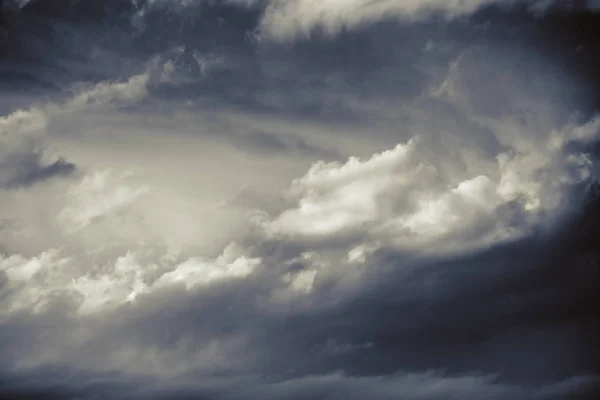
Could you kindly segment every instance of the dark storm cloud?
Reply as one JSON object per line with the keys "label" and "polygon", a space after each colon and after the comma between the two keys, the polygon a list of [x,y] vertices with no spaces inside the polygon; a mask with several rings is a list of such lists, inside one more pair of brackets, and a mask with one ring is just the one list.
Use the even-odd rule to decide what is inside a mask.
{"label": "dark storm cloud", "polygon": [[[5,375],[3,393],[28,395],[54,394],[68,398],[165,398],[228,398],[319,399],[338,393],[346,398],[405,399],[443,399],[451,396],[519,399],[587,398],[595,393],[599,383],[593,377],[597,355],[589,352],[596,342],[597,318],[592,305],[598,296],[591,281],[598,274],[598,256],[593,243],[585,243],[583,235],[594,237],[576,227],[550,239],[536,238],[448,261],[408,262],[404,256],[392,253],[377,255],[368,265],[370,277],[361,288],[341,298],[332,298],[331,281],[317,281],[311,307],[282,303],[265,308],[266,295],[281,284],[271,266],[248,280],[219,285],[186,294],[174,288],[142,298],[137,305],[96,316],[88,322],[89,329],[100,328],[81,343],[70,343],[63,337],[68,330],[79,331],[75,317],[56,307],[43,317],[21,312],[4,321],[0,338],[5,366],[11,358],[52,357],[52,346],[75,351],[80,373],[65,379],[59,368],[40,373]],[[104,377],[90,371],[118,366],[133,374],[146,357],[155,358],[156,367],[164,373],[170,368],[189,368],[180,384],[172,383],[173,388],[128,378],[128,374]],[[600,226],[589,221],[597,209],[580,220],[596,233]],[[130,356],[119,365],[119,352]],[[421,371],[444,370],[438,374]],[[214,355],[209,348],[221,349]]]}
{"label": "dark storm cloud", "polygon": [[93,377],[86,376],[75,371],[56,366],[57,367],[41,368],[32,371],[26,376],[16,373],[0,374],[0,400],[32,400],[42,398],[52,400],[66,400],[83,399],[87,400],[100,399],[114,399],[125,394],[130,395],[134,394],[144,387],[149,386],[147,382],[139,381],[135,386],[124,383],[117,374],[99,374]]}
{"label": "dark storm cloud", "polygon": [[[169,400],[194,400],[219,398],[229,400],[234,400],[251,398],[293,400],[313,400],[331,398],[331,392],[336,397],[342,396],[347,399],[357,400],[367,398],[378,400],[395,399],[399,397],[404,399],[441,400],[453,396],[461,397],[482,396],[487,399],[513,399],[558,400],[566,397],[576,399],[593,399],[595,383],[584,377],[571,379],[553,385],[534,387],[523,387],[495,384],[493,377],[477,376],[460,376],[452,378],[443,378],[433,372],[420,375],[401,375],[384,378],[378,377],[352,377],[339,374],[301,378],[278,383],[243,380],[226,384],[218,380],[214,383],[189,383],[173,389],[156,388],[151,382],[139,381],[137,386],[123,384],[116,378],[110,376],[106,378],[88,382],[84,380],[67,387],[50,383],[33,387],[26,381],[18,381],[11,383],[11,388],[0,393],[0,399],[12,400],[45,398],[67,400],[119,399],[128,400],[146,399]],[[72,374],[71,379],[83,378]]]}
{"label": "dark storm cloud", "polygon": [[[597,355],[589,351],[596,345],[597,315],[593,305],[599,299],[593,283],[598,274],[597,209],[591,209],[579,219],[587,229],[574,225],[552,238],[537,237],[451,260],[411,261],[408,256],[391,252],[378,254],[368,263],[364,284],[340,297],[327,277],[317,279],[311,299],[269,304],[267,300],[274,290],[284,287],[279,279],[281,264],[269,265],[248,279],[216,285],[188,293],[174,288],[141,297],[139,303],[93,317],[86,326],[96,332],[80,344],[63,337],[70,328],[78,335],[77,320],[57,307],[44,317],[20,312],[4,321],[0,341],[6,350],[1,357],[6,365],[20,358],[53,357],[53,348],[74,351],[80,370],[111,369],[118,365],[134,373],[147,357],[156,357],[156,368],[164,373],[171,368],[189,369],[186,374],[204,383],[219,375],[228,384],[190,389],[190,394],[244,398],[254,392],[277,398],[321,398],[333,392],[357,391],[371,398],[441,398],[488,394],[493,398],[554,399],[551,388],[548,395],[534,395],[574,376],[594,376]],[[473,388],[449,376],[495,375],[500,380],[475,379]],[[576,391],[595,387],[585,382],[560,394],[570,396]],[[251,376],[238,394],[235,390],[237,377]],[[419,377],[422,371],[444,369],[444,375]],[[102,389],[121,398],[123,393],[109,385]],[[429,394],[427,388],[439,379],[441,387]],[[121,352],[129,354],[130,359],[118,361]],[[349,377],[335,376],[341,370]],[[180,398],[175,393],[164,398]],[[161,394],[150,391],[149,397]],[[44,343],[37,339],[43,333]]]}
{"label": "dark storm cloud", "polygon": [[[344,251],[344,245],[319,239],[317,243],[266,241],[259,235],[248,239],[264,264],[247,277],[187,290],[180,284],[139,296],[136,301],[89,316],[75,315],[81,298],[57,294],[44,311],[16,311],[0,319],[0,398],[97,399],[331,399],[522,399],[591,398],[598,388],[598,298],[600,210],[593,197],[585,211],[558,231],[534,233],[519,241],[447,257],[426,257],[382,247],[356,269],[335,253]],[[209,110],[224,108],[260,116],[278,114],[302,120],[343,121],[374,127],[386,119],[395,135],[405,134],[403,127],[426,127],[434,132],[457,131],[464,143],[477,143],[491,158],[502,145],[490,128],[473,121],[473,116],[493,118],[510,115],[511,129],[542,136],[554,121],[531,122],[538,114],[512,109],[516,99],[564,96],[568,108],[596,89],[569,89],[547,77],[535,82],[542,64],[519,64],[533,48],[554,61],[569,53],[573,41],[555,51],[542,48],[530,14],[479,13],[473,20],[444,24],[428,21],[415,24],[384,21],[333,37],[317,34],[294,43],[257,43],[251,35],[260,20],[261,9],[220,2],[205,2],[183,9],[165,1],[154,4],[120,1],[56,2],[37,0],[3,18],[2,48],[8,61],[1,63],[3,84],[13,87],[34,82],[63,86],[81,80],[122,79],[152,58],[147,108],[166,103],[176,110],[189,99]],[[338,151],[316,145],[305,137],[264,130],[231,130],[224,139],[256,154],[339,160]],[[37,153],[12,155],[0,162],[0,188],[23,187],[76,172],[76,166],[63,159],[44,164]],[[437,65],[445,68],[459,53],[463,64],[451,82],[468,94],[453,102],[421,96]],[[292,291],[282,277],[311,269],[312,261],[300,258],[306,252],[334,253],[332,270],[317,274],[310,296]],[[506,63],[489,43],[524,40],[523,49]],[[0,274],[0,302],[17,290]],[[535,22],[551,29],[555,19],[571,21],[568,13]],[[577,53],[586,67],[596,62],[593,50]],[[408,112],[398,104],[415,100],[422,113]],[[447,144],[431,139],[432,158]],[[500,69],[509,77],[501,81],[492,79]],[[447,172],[441,156],[436,169]],[[515,226],[525,213],[515,212]]]}
{"label": "dark storm cloud", "polygon": [[[354,120],[358,110],[347,105],[338,95],[348,95],[358,99],[374,97],[411,98],[418,94],[426,80],[427,57],[436,57],[437,65],[449,62],[458,48],[474,44],[484,44],[491,34],[498,40],[534,41],[539,32],[526,26],[536,22],[527,14],[514,12],[511,20],[502,13],[487,11],[477,15],[481,23],[475,25],[459,21],[443,26],[436,22],[425,21],[415,24],[384,21],[331,38],[316,34],[306,40],[282,45],[266,42],[258,44],[251,35],[261,18],[261,7],[246,7],[234,2],[215,2],[197,1],[184,6],[175,1],[132,4],[128,1],[112,1],[102,6],[85,2],[54,2],[39,0],[29,2],[15,16],[13,26],[6,30],[3,42],[3,53],[13,56],[4,75],[14,81],[23,79],[58,86],[74,80],[98,80],[132,72],[134,61],[162,54],[168,59],[174,55],[164,54],[167,48],[181,48],[184,52],[173,61],[194,80],[178,87],[165,88],[163,94],[172,101],[178,98],[204,100],[207,106],[219,103],[255,112],[282,112],[312,118]],[[203,58],[213,56],[224,57],[222,64],[214,68],[209,79],[203,79],[195,54]],[[453,49],[423,54],[429,43],[446,42],[450,36]],[[550,32],[555,25],[565,29],[563,18],[570,22],[565,13],[557,13],[541,21],[557,19],[559,23],[544,23]],[[569,48],[554,56],[557,60],[568,56]],[[537,50],[543,51],[543,43],[537,43]],[[514,23],[525,18],[528,24]]]}
{"label": "dark storm cloud", "polygon": [[[520,382],[543,381],[568,376],[577,368],[584,374],[594,374],[596,354],[590,354],[583,350],[592,344],[596,320],[594,285],[586,283],[597,278],[598,270],[598,256],[595,252],[585,255],[571,246],[579,246],[580,238],[574,239],[575,244],[568,247],[561,236],[549,242],[532,240],[486,251],[473,256],[429,263],[405,261],[407,256],[390,254],[369,264],[371,284],[364,284],[361,294],[344,302],[341,307],[324,307],[313,315],[289,316],[286,327],[277,337],[286,342],[291,335],[296,348],[305,350],[300,354],[315,354],[314,360],[292,355],[285,344],[281,342],[281,351],[297,359],[296,365],[311,365],[305,368],[343,369],[353,374],[388,374],[397,369],[400,361],[403,369],[441,368],[456,373],[478,370],[487,373],[499,373],[506,380]],[[328,340],[357,349],[330,357],[315,350],[327,344]],[[331,286],[325,281],[316,284],[316,293],[325,297]],[[557,247],[552,243],[562,243],[557,253],[548,253],[548,248]],[[277,346],[278,341],[269,339],[270,346]]]}

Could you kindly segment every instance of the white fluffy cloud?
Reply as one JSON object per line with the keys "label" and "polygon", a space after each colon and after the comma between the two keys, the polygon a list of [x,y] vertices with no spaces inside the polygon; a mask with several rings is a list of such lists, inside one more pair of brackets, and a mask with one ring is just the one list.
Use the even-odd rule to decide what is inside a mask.
{"label": "white fluffy cloud", "polygon": [[[155,191],[153,201],[143,201],[149,190],[147,186],[135,181],[131,174],[105,170],[86,173],[72,181],[53,187],[44,187],[24,190],[0,191],[0,200],[3,243],[17,249],[24,248],[24,254],[0,255],[0,272],[6,284],[0,285],[4,297],[1,313],[24,309],[41,310],[54,299],[62,296],[77,304],[80,311],[86,313],[134,299],[137,294],[148,290],[154,281],[171,282],[167,272],[184,270],[195,262],[204,265],[207,278],[197,278],[201,282],[248,274],[257,263],[254,259],[239,257],[229,261],[232,249],[215,261],[194,259],[177,264],[177,249],[172,249],[168,238],[156,234],[167,219],[179,231],[189,230],[189,223],[182,223],[176,212],[163,211],[177,203]],[[40,169],[50,166],[54,159],[46,136],[49,125],[54,119],[67,118],[77,113],[97,110],[102,111],[112,106],[136,103],[146,97],[153,71],[149,69],[124,81],[102,82],[77,89],[64,102],[51,102],[17,110],[6,116],[0,118],[0,187],[10,184],[24,172],[23,168],[32,157],[36,164],[30,167]],[[154,261],[159,260],[160,265],[146,260],[144,251],[153,253]],[[141,253],[132,252],[119,253],[125,246]],[[166,229],[166,233],[176,239],[181,235]],[[167,249],[161,256],[154,257],[156,252],[163,250],[162,245]],[[36,247],[48,249],[36,255]],[[48,242],[56,246],[48,248]]]}
{"label": "white fluffy cloud", "polygon": [[[581,126],[568,126],[549,135],[547,140],[526,151],[511,149],[496,154],[495,170],[490,173],[483,169],[469,173],[448,174],[428,159],[426,150],[419,142],[418,137],[364,160],[350,158],[346,163],[332,162],[320,162],[312,166],[307,174],[295,181],[290,194],[297,199],[297,205],[283,212],[273,220],[266,222],[266,228],[272,235],[316,241],[358,238],[362,240],[382,241],[406,249],[422,248],[436,251],[448,246],[458,246],[463,250],[517,237],[531,231],[547,212],[558,213],[576,185],[594,178],[594,164],[585,154],[570,154],[567,147],[574,142],[586,143],[593,139],[600,128],[600,119],[596,118]],[[449,155],[441,152],[435,156],[443,159]],[[480,165],[485,166],[485,160],[480,160]]]}
{"label": "white fluffy cloud", "polygon": [[7,283],[1,287],[9,292],[0,309],[0,314],[7,314],[14,311],[27,309],[40,312],[56,298],[68,299],[80,314],[88,314],[134,301],[138,295],[147,293],[173,285],[183,284],[187,289],[191,289],[216,282],[243,278],[254,272],[261,262],[260,258],[249,256],[244,248],[237,244],[233,243],[226,247],[221,255],[213,259],[194,257],[181,262],[165,261],[156,263],[148,262],[134,252],[128,252],[105,264],[99,264],[91,258],[81,255],[66,256],[57,249],[52,249],[30,258],[19,255],[4,256],[0,253],[0,273],[4,274]]}
{"label": "white fluffy cloud", "polygon": [[[134,301],[138,296],[175,285],[184,285],[188,290],[217,282],[246,277],[259,267],[261,259],[250,255],[243,246],[231,242],[217,257],[186,256],[186,237],[194,234],[186,231],[197,225],[194,221],[180,216],[180,210],[171,209],[182,199],[164,195],[158,187],[140,184],[134,175],[107,170],[90,173],[60,187],[58,193],[54,190],[41,190],[42,203],[37,205],[30,202],[23,204],[24,210],[20,216],[18,206],[29,196],[37,197],[31,191],[14,193],[12,197],[1,198],[16,222],[20,221],[28,230],[15,237],[16,241],[27,239],[36,242],[41,237],[51,236],[57,246],[32,256],[24,254],[0,255],[0,294],[4,297],[0,314],[8,314],[21,310],[42,311],[58,299],[66,301],[81,314],[87,315]],[[41,207],[48,211],[40,216],[30,215],[32,208]],[[10,231],[14,237],[18,231],[11,227]]]}

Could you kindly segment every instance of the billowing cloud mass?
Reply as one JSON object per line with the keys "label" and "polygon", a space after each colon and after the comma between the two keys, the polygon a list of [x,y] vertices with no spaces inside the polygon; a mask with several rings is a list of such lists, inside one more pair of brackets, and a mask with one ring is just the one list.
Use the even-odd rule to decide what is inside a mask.
{"label": "billowing cloud mass", "polygon": [[34,0],[0,3],[0,321],[0,399],[284,399],[483,399],[514,400],[593,399],[599,393],[598,348],[599,199],[597,57],[595,2],[386,0],[154,1],[104,0],[96,2]]}
{"label": "billowing cloud mass", "polygon": [[[520,236],[530,231],[551,210],[557,214],[572,197],[563,197],[574,186],[593,179],[594,163],[585,155],[568,154],[564,146],[577,142],[582,145],[593,139],[600,128],[599,120],[595,119],[582,126],[570,127],[552,133],[546,143],[540,142],[532,152],[519,153],[512,150],[495,155],[495,166],[489,174],[447,175],[435,162],[420,154],[422,145],[417,137],[363,161],[353,157],[344,164],[320,162],[312,166],[306,175],[294,182],[292,192],[300,197],[297,208],[284,211],[268,228],[278,234],[318,237],[320,241],[328,237],[360,235],[360,240],[365,240],[365,236],[378,238],[409,249],[442,241],[442,246],[450,242],[464,250]],[[470,162],[485,164],[486,160],[471,159]],[[552,176],[552,180],[544,181],[540,176]],[[465,148],[462,152],[466,158],[470,149]]]}

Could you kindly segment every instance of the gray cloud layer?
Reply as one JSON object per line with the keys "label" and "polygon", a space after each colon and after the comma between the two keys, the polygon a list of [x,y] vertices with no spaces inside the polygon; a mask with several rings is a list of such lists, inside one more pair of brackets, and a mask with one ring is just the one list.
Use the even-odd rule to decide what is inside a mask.
{"label": "gray cloud layer", "polygon": [[[107,2],[101,10],[75,2],[69,12],[41,0],[23,5],[21,19],[5,30],[7,39],[26,33],[21,42],[31,57],[28,62],[7,41],[2,44],[11,58],[0,63],[4,71],[32,73],[16,97],[13,83],[2,81],[0,126],[0,398],[97,399],[445,399],[449,398],[530,399],[593,398],[599,387],[597,340],[598,208],[596,143],[600,122],[593,112],[591,85],[552,62],[570,54],[547,52],[528,36],[536,29],[520,22],[430,22],[429,15],[467,16],[491,2],[302,1],[261,2],[148,1],[130,9],[130,2]],[[257,29],[273,38],[295,38],[287,43],[254,39]],[[49,31],[26,30],[27,17]],[[316,26],[336,35],[308,35]],[[527,2],[540,7],[548,2]]]}

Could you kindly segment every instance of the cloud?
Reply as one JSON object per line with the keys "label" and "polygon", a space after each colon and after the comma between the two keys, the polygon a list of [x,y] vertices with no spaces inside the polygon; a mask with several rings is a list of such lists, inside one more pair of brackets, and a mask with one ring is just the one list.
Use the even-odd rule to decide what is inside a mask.
{"label": "cloud", "polygon": [[103,265],[84,255],[64,256],[59,249],[49,250],[35,257],[27,258],[20,255],[5,256],[0,254],[0,271],[4,276],[5,281],[0,288],[5,293],[3,297],[5,307],[1,311],[4,316],[19,310],[33,310],[40,313],[57,297],[71,300],[72,306],[82,314],[98,312],[134,301],[140,295],[167,288],[173,285],[184,285],[188,290],[228,280],[245,278],[257,268],[261,262],[260,258],[250,256],[240,245],[233,243],[226,247],[221,255],[214,259],[195,257],[178,263],[172,260],[166,260],[144,264],[144,256],[129,252],[116,258],[113,263]]}
{"label": "cloud", "polygon": [[266,10],[261,23],[261,33],[265,36],[281,40],[291,39],[298,36],[303,37],[318,29],[328,35],[334,35],[346,28],[353,28],[386,19],[395,18],[412,21],[425,19],[433,15],[440,15],[448,19],[471,14],[484,7],[493,5],[504,6],[511,6],[522,3],[541,8],[549,6],[554,0],[469,0],[465,1],[455,0],[382,0],[378,1],[362,0],[272,0]]}
{"label": "cloud", "polygon": [[[313,165],[306,175],[296,180],[291,189],[291,195],[298,200],[297,206],[283,212],[272,221],[266,223],[266,229],[273,235],[319,241],[340,238],[382,241],[409,250],[431,246],[429,251],[439,251],[447,248],[472,249],[527,235],[550,213],[560,213],[560,208],[572,201],[570,193],[575,186],[595,177],[596,171],[591,159],[584,154],[569,154],[567,146],[572,142],[582,141],[584,145],[594,140],[600,128],[600,119],[596,118],[581,126],[568,126],[552,133],[546,143],[538,143],[536,148],[525,152],[514,149],[497,153],[495,170],[487,173],[485,168],[467,175],[462,174],[452,175],[440,170],[437,162],[429,158],[418,137],[364,160],[352,157],[344,164],[337,162],[320,162]],[[486,160],[478,160],[474,164],[486,167]],[[447,156],[438,151],[436,158],[441,159]]]}
{"label": "cloud", "polygon": [[72,188],[66,195],[68,198],[64,209],[59,217],[65,219],[67,225],[71,225],[76,229],[85,227],[91,223],[96,219],[113,214],[118,213],[120,209],[133,205],[148,189],[144,187],[133,187],[120,183],[128,177],[124,176],[112,177],[110,171],[97,172],[90,176],[84,177],[80,183]]}
{"label": "cloud", "polygon": [[160,286],[176,283],[184,283],[188,289],[200,284],[209,284],[214,281],[236,278],[244,278],[254,271],[253,270],[262,261],[258,258],[252,258],[244,254],[244,249],[233,242],[225,248],[222,255],[213,261],[196,258],[189,259],[163,275],[156,281],[155,285]]}
{"label": "cloud", "polygon": [[84,107],[108,105],[117,102],[134,102],[139,100],[146,96],[149,79],[149,72],[146,72],[132,76],[124,82],[101,82],[77,93],[64,104],[63,109],[67,111],[74,111]]}
{"label": "cloud", "polygon": [[[534,388],[523,388],[495,383],[493,377],[485,376],[470,376],[446,377],[433,372],[422,374],[398,374],[386,377],[351,377],[340,373],[320,376],[312,376],[259,386],[250,382],[240,382],[220,393],[218,384],[211,387],[194,389],[193,386],[178,395],[174,393],[168,394],[160,398],[191,398],[203,394],[207,397],[217,394],[228,400],[259,397],[265,399],[316,399],[328,398],[332,392],[347,399],[390,399],[394,398],[431,400],[447,398],[449,396],[464,397],[484,395],[486,399],[550,399],[562,394],[559,388],[549,387],[541,390]],[[586,377],[565,382],[564,384],[587,385]],[[542,394],[544,390],[551,395]]]}
{"label": "cloud", "polygon": [[[223,2],[143,2],[134,19],[102,20],[98,53],[90,61],[60,59],[66,69],[101,71],[108,79],[70,88],[62,101],[38,103],[0,119],[6,151],[0,158],[0,287],[0,397],[156,399],[303,399],[422,399],[473,398],[541,400],[584,396],[598,387],[595,354],[596,298],[598,203],[585,204],[599,172],[594,152],[600,119],[576,114],[581,105],[572,81],[520,42],[491,25],[392,24],[364,29],[328,40],[318,37],[290,45],[256,43],[244,35],[261,19],[262,1],[247,9]],[[275,10],[305,13],[306,25],[280,25],[288,39],[321,26],[333,32],[375,21],[384,14],[412,21],[436,14],[451,17],[473,13],[483,2],[324,2],[271,2],[263,21]],[[313,14],[330,7],[347,10],[346,15]],[[69,179],[45,179],[69,172],[71,164],[78,166]],[[56,74],[49,66],[39,71]]]}
{"label": "cloud", "polygon": [[[484,394],[488,399],[555,399],[564,394],[560,387],[572,385],[582,388],[593,386],[593,381],[585,376],[566,380],[560,384],[537,387],[521,387],[496,383],[493,376],[467,376],[447,377],[433,371],[421,374],[404,374],[398,373],[389,377],[353,377],[340,373],[311,376],[279,382],[261,382],[251,379],[239,380],[225,384],[216,378],[203,383],[188,383],[176,388],[165,388],[157,390],[152,383],[140,380],[137,389],[110,375],[96,381],[88,380],[80,376],[70,385],[66,386],[50,382],[33,388],[17,378],[3,390],[2,395],[14,394],[24,396],[43,395],[48,398],[94,398],[90,393],[100,390],[106,398],[139,399],[148,396],[159,399],[184,399],[217,397],[229,400],[260,397],[266,399],[321,399],[333,392],[338,393],[349,399],[361,399],[367,397],[375,399],[388,399],[400,396],[407,399],[422,399],[429,400],[447,398],[447,396],[464,396]],[[45,371],[40,371],[38,375],[43,376]]]}
{"label": "cloud", "polygon": [[44,142],[43,135],[49,121],[48,114],[43,108],[32,107],[28,110],[18,110],[4,117],[0,117],[0,189],[13,188],[28,186],[58,176],[68,175],[75,171],[76,166],[62,158],[57,159],[44,150]]}
{"label": "cloud", "polygon": [[237,136],[235,140],[239,141],[239,145],[245,150],[256,151],[262,154],[269,155],[277,155],[281,154],[288,155],[306,155],[320,157],[325,157],[329,159],[335,159],[340,157],[335,151],[321,148],[308,143],[305,139],[288,135],[279,134],[279,135],[263,131],[254,131]]}
{"label": "cloud", "polygon": [[111,104],[133,102],[140,100],[147,94],[148,73],[143,73],[132,77],[124,82],[103,82],[79,91],[62,104],[50,103],[44,105],[34,106],[26,110],[19,109],[6,116],[0,118],[0,142],[2,146],[0,150],[0,188],[5,188],[27,186],[57,176],[64,176],[73,173],[76,169],[75,165],[61,157],[56,157],[48,150],[45,135],[48,126],[52,119],[91,108],[106,106]]}
{"label": "cloud", "polygon": [[[131,252],[106,265],[92,265],[78,254],[67,257],[56,250],[35,257],[11,256],[0,261],[5,277],[1,293],[3,304],[23,304],[4,315],[0,337],[3,366],[20,366],[18,377],[29,377],[43,388],[47,381],[66,382],[54,368],[47,378],[35,376],[37,367],[60,365],[78,370],[83,387],[65,386],[83,396],[92,391],[85,385],[112,371],[118,371],[115,387],[108,378],[99,388],[109,397],[129,398],[128,384],[145,389],[130,396],[176,398],[187,392],[191,397],[208,396],[278,398],[320,398],[332,392],[356,393],[357,398],[393,398],[400,395],[410,398],[439,398],[468,393],[483,393],[496,398],[550,399],[593,387],[594,378],[569,379],[574,370],[583,378],[589,370],[572,367],[585,359],[585,345],[573,324],[589,315],[581,308],[593,287],[582,291],[581,283],[590,277],[589,265],[573,258],[563,237],[553,242],[531,240],[485,250],[473,256],[414,263],[400,252],[376,253],[362,261],[359,285],[348,291],[340,291],[344,275],[352,274],[352,266],[322,250],[294,260],[284,255],[288,267],[274,251],[260,250],[260,266],[254,253],[234,245],[214,259],[196,257],[187,261],[147,262],[144,255]],[[157,382],[136,384],[140,375],[164,378]],[[422,373],[433,365],[444,365],[445,373]],[[178,281],[177,274],[186,274],[186,281]],[[547,252],[552,248],[561,250],[553,255]],[[501,377],[486,376],[503,372]]]}
{"label": "cloud", "polygon": [[47,162],[41,159],[41,155],[34,153],[24,154],[12,153],[10,157],[5,158],[0,164],[0,168],[3,172],[3,178],[0,182],[0,187],[7,188],[14,188],[30,186],[38,182],[42,182],[53,177],[68,176],[72,174],[76,171],[76,166],[60,157],[55,161]]}

